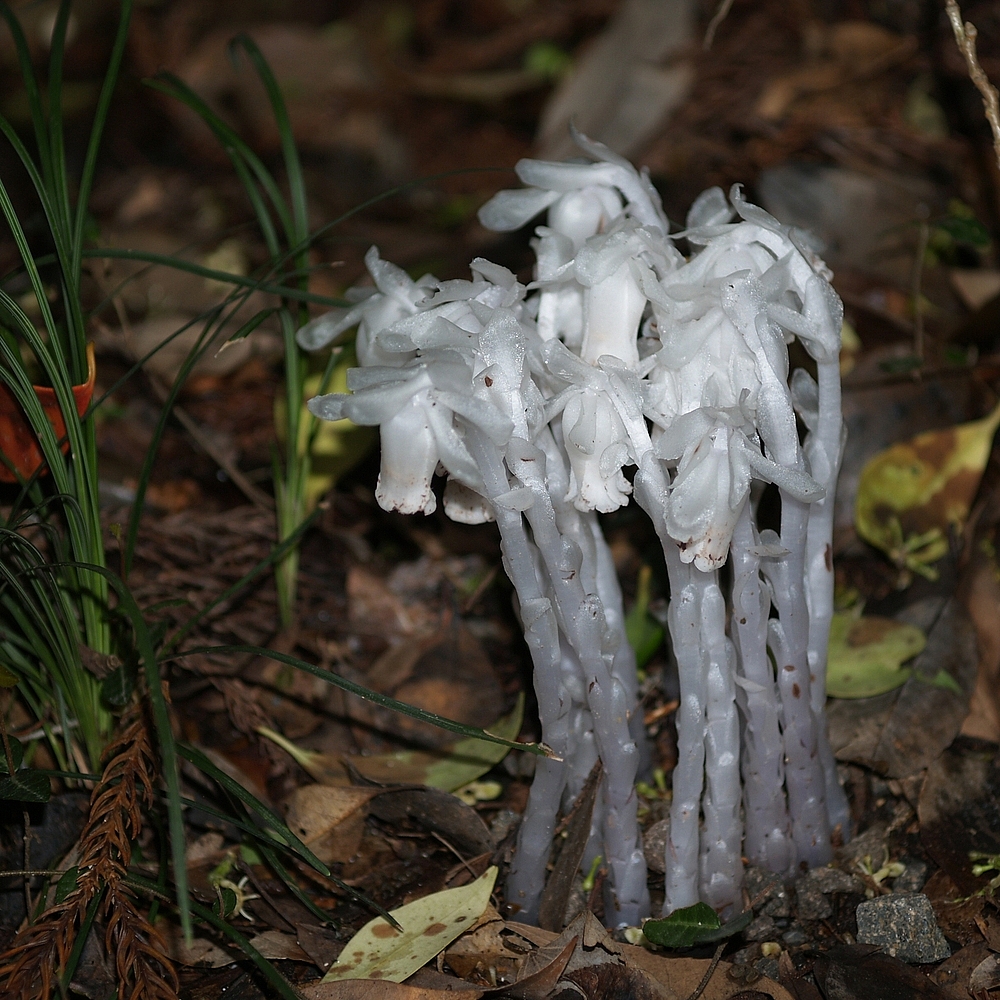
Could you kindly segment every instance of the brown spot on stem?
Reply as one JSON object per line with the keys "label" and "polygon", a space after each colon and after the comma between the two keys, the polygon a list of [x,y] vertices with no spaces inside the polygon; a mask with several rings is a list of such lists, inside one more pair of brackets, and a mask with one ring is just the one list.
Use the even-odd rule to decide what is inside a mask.
{"label": "brown spot on stem", "polygon": [[792,691],[794,698],[798,699],[801,695],[801,691],[800,687],[798,683],[793,683],[792,687]]}
{"label": "brown spot on stem", "polygon": [[484,376],[484,382],[487,387],[491,387],[493,384],[493,379],[489,376]]}
{"label": "brown spot on stem", "polygon": [[785,665],[783,669],[788,672],[791,672],[795,670],[795,666],[788,664],[790,665]]}

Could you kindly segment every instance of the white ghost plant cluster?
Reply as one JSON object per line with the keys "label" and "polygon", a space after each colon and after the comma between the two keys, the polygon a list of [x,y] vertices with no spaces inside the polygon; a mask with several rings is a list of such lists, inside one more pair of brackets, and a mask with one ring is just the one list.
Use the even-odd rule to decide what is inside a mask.
{"label": "white ghost plant cluster", "polygon": [[[380,426],[383,446],[377,500],[386,509],[429,514],[435,509],[434,474],[445,475],[444,512],[460,522],[496,520],[533,665],[543,739],[562,760],[544,759],[537,770],[507,885],[507,899],[521,920],[535,921],[558,813],[572,804],[598,755],[605,772],[584,865],[601,855],[608,870],[604,910],[609,925],[638,925],[650,907],[633,791],[643,742],[634,657],[624,636],[622,597],[597,517],[635,500],[649,513],[662,543],[670,582],[669,629],[680,680],[679,745],[667,846],[665,912],[703,900],[723,912],[739,902],[743,855],[779,873],[829,861],[832,829],[848,834],[848,816],[826,737],[823,715],[825,660],[832,605],[832,502],[842,447],[838,356],[842,313],[827,271],[796,233],[744,199],[739,188],[704,191],[690,210],[685,231],[672,235],[650,179],[601,145],[576,135],[589,163],[520,162],[516,169],[526,188],[500,192],[479,211],[489,228],[513,231],[546,211],[546,224],[535,229],[536,275],[527,289],[504,268],[477,258],[470,281],[413,280],[370,250],[366,260],[375,288],[355,291],[356,305],[321,317],[299,332],[301,346],[316,350],[356,324],[360,367],[349,372],[349,393],[317,397],[308,406],[319,417]],[[757,529],[750,495],[753,483],[774,483],[780,494],[780,531]],[[816,362],[817,378],[789,368],[787,345],[797,337]]]}

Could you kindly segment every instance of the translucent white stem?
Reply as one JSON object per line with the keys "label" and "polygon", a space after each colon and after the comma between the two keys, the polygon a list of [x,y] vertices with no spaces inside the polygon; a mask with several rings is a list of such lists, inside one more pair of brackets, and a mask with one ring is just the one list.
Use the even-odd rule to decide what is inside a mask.
{"label": "translucent white stem", "polygon": [[781,696],[788,799],[794,841],[799,859],[811,866],[826,864],[831,858],[830,831],[825,800],[825,779],[818,753],[818,733],[810,698],[810,674],[807,657],[809,618],[805,594],[804,569],[808,506],[781,490],[781,542],[786,554],[767,560],[767,573],[772,586],[779,620],[769,622],[769,636],[776,663],[778,688]]}
{"label": "translucent white stem", "polygon": [[706,670],[704,680],[706,707],[705,760],[706,786],[703,802],[704,826],[701,851],[701,899],[716,909],[731,908],[739,899],[743,878],[741,851],[743,828],[740,813],[741,796],[740,773],[740,740],[738,714],[736,708],[735,649],[725,633],[726,615],[725,601],[718,584],[718,572],[695,572],[694,580],[701,589],[700,614],[701,644],[705,654]]}
{"label": "translucent white stem", "polygon": [[811,702],[817,728],[819,756],[823,768],[826,790],[826,802],[832,830],[839,827],[842,839],[850,837],[850,815],[846,796],[837,778],[836,763],[827,735],[825,711],[827,654],[834,601],[834,576],[832,560],[832,536],[836,487],[842,453],[843,429],[839,356],[829,360],[818,360],[818,424],[807,440],[805,449],[811,475],[826,489],[826,498],[811,505],[809,513],[806,563],[807,595],[810,615],[808,653],[811,676]]}
{"label": "translucent white stem", "polygon": [[528,801],[521,823],[516,849],[507,883],[507,900],[518,920],[533,924],[537,919],[539,901],[545,882],[546,870],[559,808],[567,777],[571,699],[562,680],[560,643],[556,615],[539,582],[535,568],[536,555],[527,533],[521,513],[494,501],[509,491],[510,485],[499,450],[485,434],[471,428],[466,440],[482,472],[488,499],[493,507],[500,532],[504,566],[517,594],[525,639],[532,659],[534,683],[542,728],[542,738],[562,760],[539,758]]}
{"label": "translucent white stem", "polygon": [[750,507],[746,504],[734,530],[731,552],[733,578],[731,631],[738,653],[738,697],[744,719],[742,756],[744,809],[746,829],[744,851],[753,864],[778,873],[791,873],[796,860],[784,787],[784,762],[783,739],[779,724],[780,708],[773,670],[767,651],[767,625],[770,601],[760,576],[760,559],[755,551],[759,544]]}
{"label": "translucent white stem", "polygon": [[700,646],[701,592],[694,579],[698,571],[692,566],[681,562],[676,544],[664,545],[671,593],[668,611],[668,623],[679,674],[680,704],[677,714],[678,760],[672,775],[673,789],[670,832],[665,851],[665,898],[663,910],[665,916],[676,909],[693,905],[699,901],[699,829],[705,758],[705,727],[704,656]]}

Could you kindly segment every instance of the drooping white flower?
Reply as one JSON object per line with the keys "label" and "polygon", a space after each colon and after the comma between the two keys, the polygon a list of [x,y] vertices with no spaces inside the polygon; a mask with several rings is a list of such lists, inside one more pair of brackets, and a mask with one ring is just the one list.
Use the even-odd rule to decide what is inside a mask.
{"label": "drooping white flower", "polygon": [[380,351],[374,342],[375,334],[402,318],[419,312],[420,305],[437,284],[436,280],[428,274],[414,282],[400,267],[381,259],[377,249],[373,245],[365,255],[365,264],[375,283],[375,289],[363,288],[351,289],[346,296],[350,299],[357,299],[357,304],[347,308],[332,310],[302,327],[297,334],[297,341],[304,350],[311,351],[323,348],[344,332],[357,325],[356,354],[362,366],[381,364],[403,364],[409,357]]}

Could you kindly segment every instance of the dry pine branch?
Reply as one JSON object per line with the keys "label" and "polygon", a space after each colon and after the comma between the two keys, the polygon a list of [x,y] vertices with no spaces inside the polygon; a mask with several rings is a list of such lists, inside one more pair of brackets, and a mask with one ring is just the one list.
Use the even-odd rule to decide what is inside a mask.
{"label": "dry pine branch", "polygon": [[7,952],[0,956],[0,994],[13,1000],[50,1000],[56,976],[62,974],[91,904],[99,898],[99,914],[105,924],[105,947],[115,960],[121,1000],[176,1000],[178,981],[159,933],[149,924],[124,881],[131,856],[131,842],[140,834],[143,806],[152,804],[156,766],[147,722],[140,708],[136,706],[123,717],[116,740],[106,748],[104,772],[91,797],[88,821],[80,837],[77,885],[63,901],[48,908],[37,922],[22,929]]}
{"label": "dry pine branch", "polygon": [[970,22],[963,22],[960,8],[955,0],[947,0],[946,7],[957,45],[966,63],[968,75],[982,96],[985,115],[991,128],[998,167],[1000,170],[1000,103],[997,89],[992,84],[979,63],[976,52],[977,28]]}

